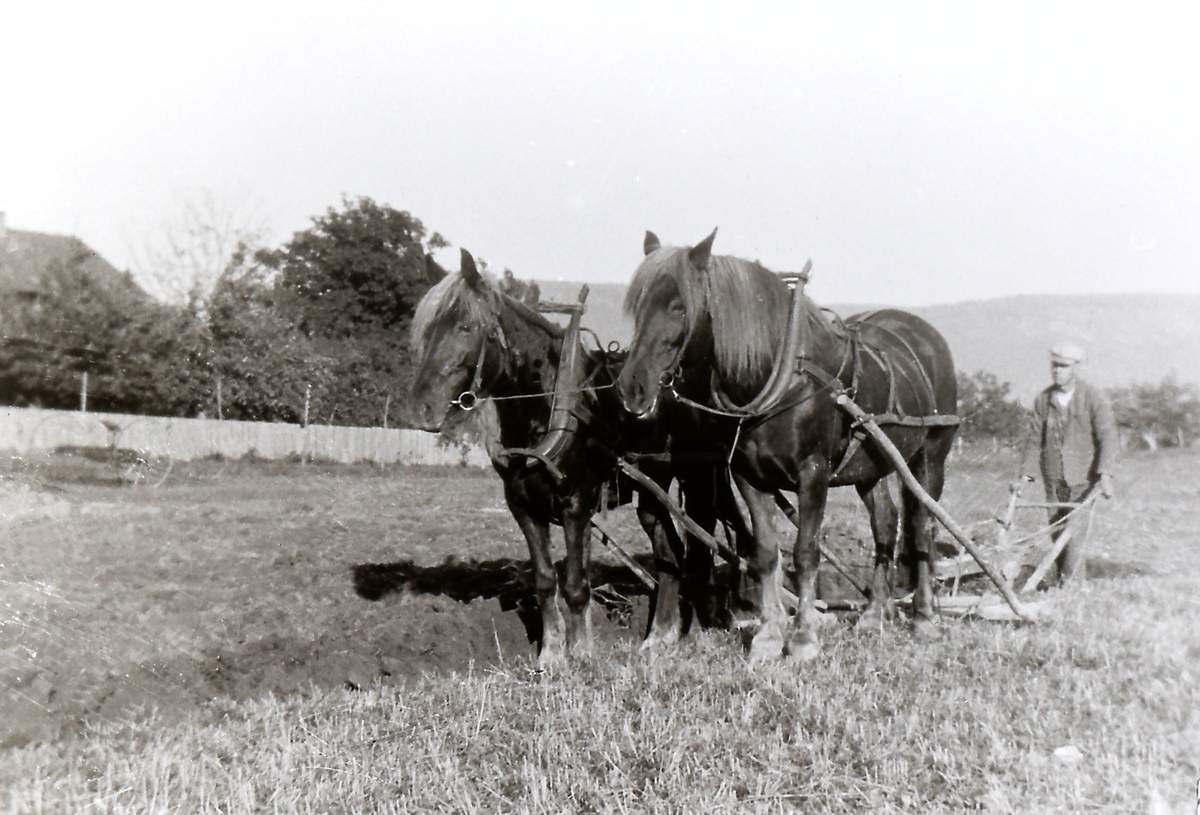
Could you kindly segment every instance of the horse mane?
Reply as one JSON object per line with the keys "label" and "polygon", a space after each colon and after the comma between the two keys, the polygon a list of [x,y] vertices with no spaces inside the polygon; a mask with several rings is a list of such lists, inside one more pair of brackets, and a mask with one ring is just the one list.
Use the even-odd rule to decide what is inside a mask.
{"label": "horse mane", "polygon": [[756,262],[729,256],[711,256],[707,271],[696,270],[689,264],[687,247],[664,247],[651,253],[638,268],[627,292],[624,304],[624,311],[635,318],[647,304],[647,295],[653,284],[663,277],[670,277],[676,282],[687,311],[687,329],[690,335],[701,316],[707,314],[711,319],[716,367],[722,382],[748,387],[760,382],[770,373],[776,347],[782,342],[787,323],[790,293],[786,285],[777,275]]}
{"label": "horse mane", "polygon": [[503,297],[494,276],[485,271],[481,272],[481,279],[475,287],[469,286],[460,272],[456,271],[446,275],[427,292],[416,308],[410,332],[413,353],[420,359],[424,356],[429,334],[435,322],[442,316],[456,308],[464,310],[471,325],[481,330],[489,330],[497,324]]}

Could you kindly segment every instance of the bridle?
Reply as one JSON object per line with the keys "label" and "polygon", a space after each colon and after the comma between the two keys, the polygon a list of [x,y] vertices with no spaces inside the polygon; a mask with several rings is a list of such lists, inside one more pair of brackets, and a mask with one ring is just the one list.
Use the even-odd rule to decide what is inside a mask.
{"label": "bridle", "polygon": [[[478,391],[484,387],[483,379],[487,353],[490,343],[496,343],[502,349],[507,347],[502,328],[497,321],[495,328],[489,332],[480,344],[479,354],[475,365],[470,387],[449,403],[452,406],[457,407],[465,412],[469,412],[477,408],[481,400],[478,396]],[[503,366],[498,366],[493,382],[501,375]]]}

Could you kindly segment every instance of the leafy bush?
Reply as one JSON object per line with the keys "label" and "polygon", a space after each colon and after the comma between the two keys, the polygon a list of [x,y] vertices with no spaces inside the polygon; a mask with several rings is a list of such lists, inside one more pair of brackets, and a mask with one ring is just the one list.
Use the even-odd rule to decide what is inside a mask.
{"label": "leafy bush", "polygon": [[240,245],[208,296],[187,306],[159,304],[126,275],[94,276],[85,266],[89,253],[42,268],[39,297],[18,303],[0,303],[0,320],[5,338],[0,344],[0,403],[67,409],[79,407],[82,373],[88,372],[88,409],[127,413],[220,416],[233,419],[297,422],[308,421],[367,426],[398,423],[411,375],[407,333],[415,307],[429,287],[425,262],[427,249],[447,245],[436,232],[428,238],[421,222],[410,214],[362,197],[312,220],[314,225],[275,250]]}
{"label": "leafy bush", "polygon": [[1156,449],[1161,446],[1189,447],[1200,435],[1200,389],[1192,383],[1179,383],[1174,376],[1169,376],[1156,385],[1142,384],[1110,389],[1109,394],[1116,422],[1121,433],[1123,445],[1131,442],[1148,449]]}
{"label": "leafy bush", "polygon": [[204,402],[208,348],[203,320],[190,308],[159,304],[143,292],[128,275],[101,276],[86,267],[87,253],[50,263],[42,271],[39,298],[8,305],[4,315],[7,336],[20,339],[0,346],[0,391],[4,403],[66,409],[79,407],[82,373],[88,372],[88,408],[100,411],[129,412],[163,415],[193,415]]}
{"label": "leafy bush", "polygon": [[959,436],[970,443],[989,439],[994,445],[1019,443],[1026,426],[1028,411],[1009,397],[1012,384],[1008,382],[1000,382],[995,374],[981,370],[969,375],[963,371],[958,372],[959,415],[962,419]]}

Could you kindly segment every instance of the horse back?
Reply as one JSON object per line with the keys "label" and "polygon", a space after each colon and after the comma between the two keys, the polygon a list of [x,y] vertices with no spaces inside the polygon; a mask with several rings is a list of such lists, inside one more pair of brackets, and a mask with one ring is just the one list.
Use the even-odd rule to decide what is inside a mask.
{"label": "horse back", "polygon": [[845,323],[859,345],[855,352],[859,380],[856,400],[865,411],[877,413],[899,413],[910,416],[955,414],[957,410],[957,375],[950,349],[943,336],[929,322],[912,313],[896,309],[884,309],[851,316]]}

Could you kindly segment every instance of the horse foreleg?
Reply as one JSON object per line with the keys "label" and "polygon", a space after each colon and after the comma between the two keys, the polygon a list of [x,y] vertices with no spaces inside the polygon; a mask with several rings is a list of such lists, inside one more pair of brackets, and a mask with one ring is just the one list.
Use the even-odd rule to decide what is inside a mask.
{"label": "horse foreleg", "polygon": [[[689,533],[685,549],[685,566],[682,590],[684,599],[693,612],[695,621],[704,627],[728,626],[728,613],[727,592],[719,591],[714,581],[715,575],[713,551]],[[716,530],[717,512],[713,473],[703,472],[683,483],[684,509],[691,518],[706,531],[712,534]]]}
{"label": "horse foreleg", "polygon": [[805,662],[814,658],[820,653],[817,632],[820,624],[815,606],[817,573],[820,560],[818,536],[823,517],[828,490],[828,461],[823,458],[810,458],[801,466],[799,488],[797,493],[799,521],[793,558],[796,575],[796,590],[798,606],[792,631],[785,646],[786,655],[791,659]]}
{"label": "horse foreleg", "polygon": [[746,577],[756,588],[756,592],[761,598],[760,627],[750,643],[749,658],[752,663],[782,659],[788,622],[781,591],[781,562],[779,556],[779,543],[772,519],[775,508],[773,495],[762,492],[752,487],[742,478],[735,476],[735,483],[749,510],[753,533],[756,543],[752,557],[748,559]]}
{"label": "horse foreleg", "polygon": [[684,544],[678,535],[668,512],[657,499],[645,492],[639,492],[637,513],[639,521],[651,540],[656,565],[657,581],[654,602],[645,637],[640,650],[644,652],[671,646],[678,642],[684,632],[680,606],[681,566]]}
{"label": "horse foreleg", "polygon": [[529,548],[534,575],[534,585],[541,621],[541,630],[539,638],[539,667],[545,668],[562,660],[565,653],[565,625],[558,603],[558,580],[551,553],[551,541],[548,523],[534,519],[519,503],[509,500],[510,511],[524,534]]}
{"label": "horse foreleg", "polygon": [[858,486],[857,490],[869,514],[875,549],[871,594],[868,604],[857,623],[859,628],[876,626],[885,620],[892,620],[897,612],[891,595],[892,589],[890,572],[897,535],[898,514],[885,478],[872,483]]}
{"label": "horse foreleg", "polygon": [[589,571],[591,542],[591,530],[590,523],[594,502],[585,507],[576,506],[564,513],[564,537],[567,551],[564,593],[568,613],[566,624],[566,646],[568,650],[585,656],[590,655],[593,649],[593,631],[591,615],[591,592]]}

